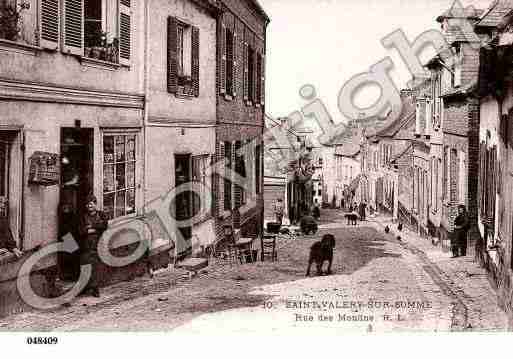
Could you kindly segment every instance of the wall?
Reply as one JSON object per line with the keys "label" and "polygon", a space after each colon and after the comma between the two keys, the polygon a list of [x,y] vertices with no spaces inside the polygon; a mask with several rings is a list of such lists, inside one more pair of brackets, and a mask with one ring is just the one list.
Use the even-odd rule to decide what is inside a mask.
{"label": "wall", "polygon": [[[53,84],[68,88],[89,89],[127,93],[143,93],[143,75],[144,51],[143,47],[144,35],[144,12],[142,1],[131,1],[131,58],[130,67],[123,66],[114,68],[83,62],[79,56],[68,55],[58,51],[48,51],[37,47],[25,48],[12,48],[0,44],[0,48],[6,51],[0,51],[0,78],[15,79],[22,82],[33,83]],[[37,16],[30,16],[29,20],[24,18],[24,32],[33,34],[38,29]],[[37,0],[29,0],[32,13],[37,7]]]}
{"label": "wall", "polygon": [[[147,96],[147,104],[149,121],[162,124],[169,123],[196,124],[214,124],[216,119],[216,19],[205,10],[191,1],[185,0],[151,0],[149,11],[148,28],[150,41],[148,45],[150,63],[149,92]],[[178,97],[167,92],[168,45],[168,16],[175,17],[190,25],[198,27],[200,36],[200,46],[199,69],[200,86],[199,97]]]}

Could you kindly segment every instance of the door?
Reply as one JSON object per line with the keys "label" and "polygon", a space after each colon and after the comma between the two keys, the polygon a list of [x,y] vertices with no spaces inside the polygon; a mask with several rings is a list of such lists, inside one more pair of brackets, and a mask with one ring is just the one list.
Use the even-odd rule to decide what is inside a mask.
{"label": "door", "polygon": [[[71,235],[76,242],[80,245],[79,227],[79,219],[85,210],[85,200],[87,195],[93,192],[93,129],[69,128],[61,128],[61,178],[59,212],[59,240],[62,241],[66,236]],[[76,250],[73,254],[59,252],[59,261],[60,275],[61,279],[74,281],[77,280],[80,272],[80,250]]]}
{"label": "door", "polygon": [[22,131],[12,130],[2,130],[0,133],[0,219],[3,228],[0,228],[0,236],[3,236],[2,241],[15,242],[19,249],[23,247],[20,242],[21,222],[21,203],[22,175],[22,153],[21,146],[23,135]]}
{"label": "door", "polygon": [[[174,211],[175,209],[175,220],[185,222],[179,226],[178,230],[181,232],[183,240],[185,238],[185,248],[178,248],[178,254],[182,255],[186,254],[190,247],[190,241],[192,237],[192,224],[188,221],[192,219],[192,191],[188,190],[184,191],[179,191],[175,198]],[[192,175],[191,154],[185,155],[175,155],[175,188],[191,182]]]}

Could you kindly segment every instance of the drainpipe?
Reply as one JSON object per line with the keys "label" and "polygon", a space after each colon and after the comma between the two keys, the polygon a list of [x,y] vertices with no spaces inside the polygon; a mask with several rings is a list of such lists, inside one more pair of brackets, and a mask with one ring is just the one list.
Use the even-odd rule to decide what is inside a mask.
{"label": "drainpipe", "polygon": [[143,119],[142,138],[142,143],[144,155],[144,158],[142,166],[142,194],[143,206],[142,211],[143,215],[146,214],[146,174],[147,154],[146,145],[147,141],[146,136],[149,113],[149,103],[148,99],[149,95],[149,78],[150,73],[149,56],[149,49],[150,37],[149,30],[150,28],[149,23],[150,19],[149,8],[149,4],[150,0],[145,0],[144,5],[144,64],[143,68],[144,74],[143,86],[144,100]]}

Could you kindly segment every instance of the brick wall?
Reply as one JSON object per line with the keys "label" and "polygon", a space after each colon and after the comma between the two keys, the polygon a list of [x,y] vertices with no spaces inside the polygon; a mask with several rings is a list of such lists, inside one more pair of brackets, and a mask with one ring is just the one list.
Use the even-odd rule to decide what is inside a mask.
{"label": "brick wall", "polygon": [[[244,43],[246,42],[258,53],[262,54],[265,64],[265,44],[266,20],[257,10],[251,1],[229,0],[221,0],[221,7],[223,14],[218,22],[218,43],[223,32],[222,27],[229,29],[234,33],[234,69],[233,80],[234,92],[228,95],[221,93],[222,84],[221,63],[223,54],[218,45],[217,90],[217,108],[216,147],[217,157],[221,159],[225,156],[219,143],[225,142],[246,141],[263,137],[265,107],[259,100],[252,104],[248,104],[244,97]],[[254,206],[241,214],[239,209],[241,200],[241,192],[236,188],[232,188],[233,211],[229,214],[224,211],[224,187],[222,178],[218,178],[216,200],[216,234],[218,239],[223,238],[223,225],[231,225],[236,228],[240,227],[242,234],[260,233],[259,229],[263,220],[263,150],[261,160],[261,182],[260,186],[261,192],[257,197]],[[233,152],[231,161],[235,161],[235,150]],[[255,163],[246,163],[246,166],[255,166]],[[224,213],[228,215],[224,218],[220,217]],[[256,81],[261,81],[254,76]]]}
{"label": "brick wall", "polygon": [[463,57],[462,70],[461,74],[462,84],[467,84],[477,80],[478,76],[479,68],[479,49],[475,49],[471,46],[476,46],[475,44],[463,43],[461,49],[463,53]]}
{"label": "brick wall", "polygon": [[443,121],[442,128],[444,133],[454,134],[463,136],[467,136],[468,128],[468,106],[464,99],[444,99],[444,108]]}

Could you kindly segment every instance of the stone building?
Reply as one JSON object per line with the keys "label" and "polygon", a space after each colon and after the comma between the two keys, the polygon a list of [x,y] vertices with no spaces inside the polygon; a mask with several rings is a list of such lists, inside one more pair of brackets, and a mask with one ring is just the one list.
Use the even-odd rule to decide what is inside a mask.
{"label": "stone building", "polygon": [[[265,95],[266,28],[270,20],[256,0],[219,0],[219,5],[221,12],[217,26],[217,81],[216,92],[217,113],[215,145],[216,161],[227,167],[227,175],[217,175],[212,186],[215,194],[214,203],[215,229],[217,238],[223,238],[223,228],[228,225],[241,229],[242,235],[255,236],[261,232],[263,221],[263,146],[262,139],[264,131]],[[233,183],[230,173],[232,169],[247,180],[245,187]]]}
{"label": "stone building", "polygon": [[457,207],[461,204],[465,205],[468,210],[471,225],[470,238],[475,238],[477,234],[477,176],[473,175],[477,172],[478,156],[479,109],[478,100],[475,94],[479,68],[479,44],[480,38],[464,33],[465,29],[453,26],[454,21],[462,18],[472,24],[477,22],[482,11],[465,9],[463,13],[446,13],[436,18],[440,24],[453,53],[451,62],[447,61],[442,77],[443,118],[441,128],[443,133],[442,176],[442,210],[439,233],[442,243],[448,243],[454,229],[454,220],[457,215]]}
{"label": "stone building", "polygon": [[[42,246],[57,242],[67,224],[65,214],[74,213],[75,218],[82,212],[86,194],[93,192],[98,199],[99,206],[105,210],[112,223],[119,219],[141,215],[144,207],[143,173],[144,157],[144,56],[145,32],[136,30],[145,28],[145,10],[143,2],[124,0],[84,1],[46,1],[27,0],[9,2],[21,14],[22,24],[19,32],[2,29],[0,43],[0,157],[2,172],[0,179],[0,195],[6,206],[9,229],[17,247],[25,254],[19,259],[10,254],[2,255],[0,261],[0,315],[25,309],[16,288],[17,273],[27,258]],[[45,282],[54,283],[57,272],[65,279],[73,278],[80,266],[77,256],[54,253],[45,257],[31,274],[33,286],[43,294],[47,294],[50,287]],[[104,282],[114,280],[124,268],[117,268],[108,276],[103,276]],[[47,171],[35,176],[35,168]]]}
{"label": "stone building", "polygon": [[[196,237],[201,245],[205,246],[215,239],[215,222],[211,205],[207,209],[202,206],[212,202],[206,197],[211,195],[208,190],[212,187],[212,176],[208,170],[215,158],[216,114],[216,65],[217,21],[219,10],[208,1],[177,0],[177,1],[153,0],[147,4],[146,43],[148,67],[146,69],[145,83],[146,103],[144,140],[146,144],[145,159],[145,203],[151,203],[175,188],[177,193],[172,205],[173,218],[182,223],[179,229],[185,241],[181,248],[177,248],[178,254],[189,251],[191,238]],[[200,191],[189,191],[186,187],[191,182],[202,183]],[[175,243],[175,238],[164,238],[170,239]],[[158,233],[165,237],[164,233]]]}
{"label": "stone building", "polygon": [[509,29],[513,21],[511,14],[513,10],[513,3],[504,1],[499,1],[494,3],[477,24],[476,31],[488,36],[487,46],[481,49],[481,64],[479,74],[479,161],[474,173],[478,173],[477,211],[479,235],[476,245],[476,255],[482,265],[488,270],[491,281],[497,289],[499,302],[510,318],[510,326],[513,326],[513,209],[511,198],[513,191],[513,85],[511,81],[513,54],[513,40]]}

